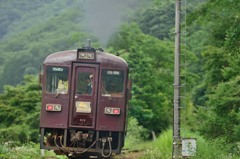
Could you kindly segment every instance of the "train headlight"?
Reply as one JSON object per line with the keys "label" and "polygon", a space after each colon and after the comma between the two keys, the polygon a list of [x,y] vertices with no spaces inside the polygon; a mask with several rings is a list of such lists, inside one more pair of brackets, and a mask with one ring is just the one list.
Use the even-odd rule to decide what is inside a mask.
{"label": "train headlight", "polygon": [[105,108],[105,112],[104,110],[105,114],[114,115],[120,115],[120,108],[106,107]]}
{"label": "train headlight", "polygon": [[62,109],[61,105],[59,104],[46,104],[46,111],[61,111]]}

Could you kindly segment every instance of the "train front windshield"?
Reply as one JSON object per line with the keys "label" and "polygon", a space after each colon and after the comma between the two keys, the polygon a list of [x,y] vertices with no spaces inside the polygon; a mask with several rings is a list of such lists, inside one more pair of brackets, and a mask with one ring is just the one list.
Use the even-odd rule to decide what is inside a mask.
{"label": "train front windshield", "polygon": [[46,91],[49,93],[56,93],[67,94],[68,90],[68,73],[69,71],[67,67],[66,67],[48,66],[46,70],[47,75],[46,86]]}
{"label": "train front windshield", "polygon": [[102,73],[102,89],[101,87],[102,96],[111,96],[122,97],[123,95],[124,87],[124,73],[123,71],[113,70],[103,70]]}

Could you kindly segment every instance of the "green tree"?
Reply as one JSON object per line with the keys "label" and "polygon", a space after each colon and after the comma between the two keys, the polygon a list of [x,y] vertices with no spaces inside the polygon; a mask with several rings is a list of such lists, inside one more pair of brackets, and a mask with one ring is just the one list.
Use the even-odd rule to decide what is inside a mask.
{"label": "green tree", "polygon": [[172,53],[173,49],[173,45],[168,42],[159,40],[151,36],[144,34],[136,24],[132,23],[133,24],[123,25],[120,30],[111,40],[109,44],[115,52],[116,52],[126,59],[129,65],[130,71],[130,77],[133,83],[132,92],[132,99],[130,102],[130,116],[137,118],[138,122],[146,128],[153,131],[160,132],[168,127],[170,123],[172,113],[171,108],[171,104],[172,92],[173,74],[172,76],[173,62]]}
{"label": "green tree", "polygon": [[212,112],[211,115],[204,126],[202,130],[206,136],[211,137],[220,137],[227,138],[227,141],[231,143],[238,142],[240,141],[239,137],[240,129],[240,110],[240,101],[239,97],[240,95],[239,91],[240,76],[236,76],[236,77],[232,79],[227,82],[221,83],[216,87],[214,91],[209,97],[208,105],[211,105]]}
{"label": "green tree", "polygon": [[209,0],[202,7],[193,13],[190,17],[194,23],[197,21],[197,23],[202,25],[208,33],[205,39],[200,40],[207,41],[209,46],[202,49],[201,52],[201,67],[202,80],[197,87],[194,97],[196,100],[195,104],[205,106],[207,109],[203,126],[201,127],[201,131],[207,136],[211,138],[221,137],[226,138],[228,142],[238,142],[237,136],[239,136],[239,92],[238,94],[239,76],[239,42],[240,33],[239,24],[239,16],[240,14],[239,9],[240,3],[236,0],[231,1],[225,0]]}
{"label": "green tree", "polygon": [[231,78],[239,75],[239,70],[238,72],[240,65],[240,44],[239,46],[240,40],[240,29],[239,25],[240,19],[238,18],[237,17],[232,26],[232,27],[227,30],[226,38],[225,43],[225,49],[228,53],[227,55],[228,65],[224,68],[223,72],[223,76],[227,79],[231,79]]}
{"label": "green tree", "polygon": [[153,0],[148,3],[150,4],[136,12],[135,18],[134,20],[136,21],[143,32],[144,33],[155,37],[162,40],[165,39],[169,39],[172,35],[171,31],[174,26],[174,19],[175,15],[174,6],[174,1],[165,0],[161,1],[155,0]]}
{"label": "green tree", "polygon": [[79,19],[83,19],[83,15],[82,12],[79,12],[79,9],[75,10],[69,7],[62,11],[58,14],[42,23],[34,25],[27,29],[0,42],[1,56],[4,59],[0,66],[0,93],[3,89],[3,85],[15,85],[19,83],[23,80],[23,76],[27,74],[37,74],[40,63],[45,59],[45,57],[51,53],[63,50],[71,49],[75,49],[82,46],[80,42],[84,42],[88,38],[92,39],[93,43],[97,44],[97,40],[91,35],[82,31],[84,29],[79,26]]}
{"label": "green tree", "polygon": [[217,48],[213,46],[208,46],[207,48],[206,46],[202,53],[202,59],[204,62],[204,63],[202,67],[202,72],[204,75],[202,81],[201,80],[202,83],[195,88],[194,99],[193,101],[195,105],[200,106],[206,106],[206,103],[205,103],[208,99],[207,95],[212,93],[218,83],[224,81],[224,76],[223,78],[222,72],[223,68],[228,64],[226,57],[225,51],[221,48]]}
{"label": "green tree", "polygon": [[0,108],[1,110],[0,115],[1,125],[0,134],[0,139],[3,141],[7,141],[11,140],[16,141],[25,142],[30,140],[35,142],[39,140],[38,134],[39,123],[40,101],[41,96],[37,78],[31,75],[29,75],[24,77],[24,81],[22,85],[17,85],[16,87],[10,86],[5,86],[3,94],[0,94]]}

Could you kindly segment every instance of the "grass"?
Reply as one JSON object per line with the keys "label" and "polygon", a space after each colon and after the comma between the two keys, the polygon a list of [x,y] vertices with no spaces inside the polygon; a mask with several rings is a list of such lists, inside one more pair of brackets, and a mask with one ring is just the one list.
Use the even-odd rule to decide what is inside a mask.
{"label": "grass", "polygon": [[[145,142],[138,136],[134,139],[134,135],[130,133],[129,137],[126,138],[126,143],[124,148],[130,150],[143,150],[144,152],[142,156],[138,159],[172,159],[172,130],[167,130],[160,135],[155,141],[149,141]],[[203,137],[196,133],[186,132],[183,137],[191,137],[197,139],[197,151],[195,156],[191,157],[191,159],[238,159],[240,154],[240,143],[237,145],[227,143],[224,139],[206,140]],[[4,143],[0,144],[0,158],[3,159],[43,159],[41,156],[41,152],[38,144],[32,143],[31,142],[23,145],[18,145],[13,142]],[[57,156],[51,151],[45,151],[45,158],[50,157],[60,159],[66,159],[66,156]]]}
{"label": "grass", "polygon": [[[191,159],[239,159],[240,149],[240,143],[233,148],[230,148],[234,146],[232,144],[226,143],[224,139],[206,140],[203,137],[196,133],[186,132],[183,137],[190,138],[196,138],[197,140],[197,150],[195,156],[192,156]],[[137,146],[133,145],[129,147],[135,147],[133,148],[138,149],[139,148],[144,150],[144,155],[138,159],[172,159],[172,130],[168,130],[164,132],[157,138],[157,140],[156,141],[148,142],[142,142],[138,144],[137,145]]]}
{"label": "grass", "polygon": [[151,145],[146,148],[144,152],[144,156],[143,156],[139,159],[166,159],[171,158],[172,150],[172,131],[165,131],[167,132],[163,132],[155,141],[151,142]]}
{"label": "grass", "polygon": [[0,159],[42,159],[46,158],[53,157],[57,159],[66,159],[66,157],[64,156],[59,156],[55,155],[53,151],[44,151],[45,153],[44,157],[41,156],[41,151],[39,145],[40,144],[32,143],[31,142],[20,146],[17,144],[13,142],[7,142],[9,143],[4,143],[0,144]]}

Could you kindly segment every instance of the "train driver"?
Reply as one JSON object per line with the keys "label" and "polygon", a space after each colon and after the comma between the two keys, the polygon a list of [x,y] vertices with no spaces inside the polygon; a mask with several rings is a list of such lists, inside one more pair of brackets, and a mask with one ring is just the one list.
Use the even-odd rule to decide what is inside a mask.
{"label": "train driver", "polygon": [[87,79],[88,84],[87,85],[87,94],[90,94],[88,95],[92,94],[93,84],[93,77],[92,73],[89,77],[89,79]]}

